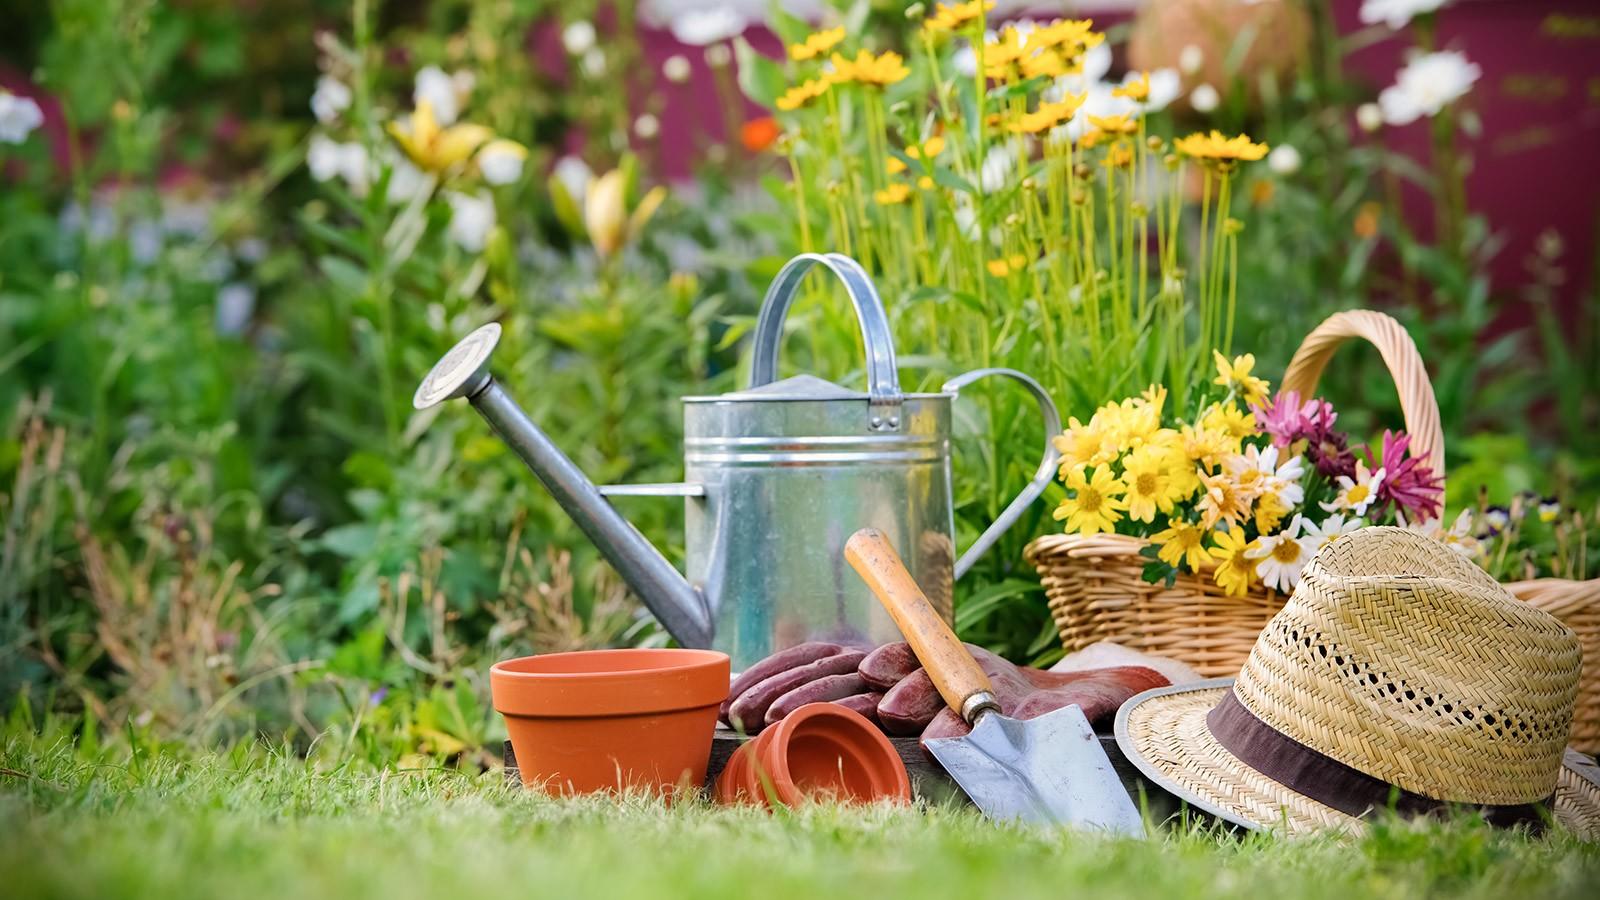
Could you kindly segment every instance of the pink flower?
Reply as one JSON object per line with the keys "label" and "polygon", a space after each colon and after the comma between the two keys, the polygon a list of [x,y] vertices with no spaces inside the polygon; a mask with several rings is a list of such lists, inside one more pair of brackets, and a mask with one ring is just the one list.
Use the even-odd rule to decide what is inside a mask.
{"label": "pink flower", "polygon": [[1322,475],[1331,479],[1354,475],[1356,459],[1348,447],[1348,437],[1332,428],[1338,416],[1329,402],[1316,398],[1302,402],[1297,391],[1284,391],[1268,404],[1253,407],[1259,428],[1271,437],[1276,446],[1285,450],[1298,441],[1306,441],[1305,453]]}
{"label": "pink flower", "polygon": [[1377,498],[1380,509],[1387,509],[1391,504],[1404,511],[1408,519],[1425,520],[1439,516],[1443,480],[1418,458],[1409,454],[1411,437],[1407,433],[1384,430],[1380,457],[1374,458],[1371,448],[1367,448],[1366,454],[1372,466],[1380,466],[1388,473],[1378,489]]}

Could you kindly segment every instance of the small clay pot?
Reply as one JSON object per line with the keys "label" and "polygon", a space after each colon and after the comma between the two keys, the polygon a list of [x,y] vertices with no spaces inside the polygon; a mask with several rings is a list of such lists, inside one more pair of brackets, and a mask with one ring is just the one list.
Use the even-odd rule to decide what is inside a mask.
{"label": "small clay pot", "polygon": [[736,750],[717,782],[717,798],[723,802],[751,802],[761,805],[795,805],[805,799],[856,802],[892,801],[909,804],[912,789],[905,766],[887,737],[864,716],[836,704],[823,702],[805,705]]}
{"label": "small clay pot", "polygon": [[523,784],[561,794],[640,788],[665,793],[680,787],[697,787],[704,781],[718,710],[730,687],[729,656],[716,651],[679,649],[623,649],[549,654],[502,661],[491,668],[491,692],[495,709],[504,716]]}

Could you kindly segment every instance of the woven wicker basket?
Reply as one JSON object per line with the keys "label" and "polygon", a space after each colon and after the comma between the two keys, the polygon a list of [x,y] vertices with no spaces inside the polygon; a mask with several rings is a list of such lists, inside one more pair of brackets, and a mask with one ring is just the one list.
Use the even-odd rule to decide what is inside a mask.
{"label": "woven wicker basket", "polygon": [[[1238,674],[1261,630],[1283,605],[1283,596],[1258,586],[1242,597],[1228,597],[1206,572],[1179,574],[1171,587],[1142,580],[1144,539],[1122,535],[1055,535],[1038,538],[1026,548],[1025,559],[1039,571],[1063,645],[1069,652],[1099,641],[1112,641],[1135,649],[1182,660],[1207,678]],[[1348,311],[1331,316],[1308,335],[1291,360],[1280,387],[1310,398],[1333,351],[1350,338],[1363,338],[1376,346],[1397,386],[1413,452],[1425,458],[1432,470],[1444,473],[1443,439],[1437,402],[1414,342],[1395,319],[1375,311]],[[1578,634],[1585,658],[1571,744],[1586,752],[1600,751],[1600,579],[1579,582],[1557,579],[1540,579],[1506,584],[1515,596],[1561,619]]]}

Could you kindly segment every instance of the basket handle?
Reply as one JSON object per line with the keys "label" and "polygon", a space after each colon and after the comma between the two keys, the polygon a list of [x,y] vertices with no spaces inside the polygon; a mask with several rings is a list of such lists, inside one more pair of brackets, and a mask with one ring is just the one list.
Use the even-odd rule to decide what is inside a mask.
{"label": "basket handle", "polygon": [[1289,363],[1280,386],[1282,391],[1295,391],[1305,400],[1314,395],[1320,376],[1336,349],[1349,338],[1362,338],[1376,346],[1397,387],[1412,452],[1425,460],[1434,473],[1440,477],[1442,491],[1444,472],[1444,445],[1439,408],[1430,380],[1414,341],[1400,323],[1387,314],[1369,310],[1354,310],[1337,313],[1329,317],[1307,335]]}

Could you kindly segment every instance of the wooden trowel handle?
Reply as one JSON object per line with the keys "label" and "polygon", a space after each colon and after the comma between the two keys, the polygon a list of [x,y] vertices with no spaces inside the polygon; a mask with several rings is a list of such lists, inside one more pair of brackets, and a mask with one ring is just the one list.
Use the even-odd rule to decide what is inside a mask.
{"label": "wooden trowel handle", "polygon": [[999,710],[990,680],[948,624],[943,620],[914,580],[892,545],[877,529],[867,528],[854,533],[846,543],[845,557],[872,590],[892,617],[946,703],[971,724],[983,710]]}

